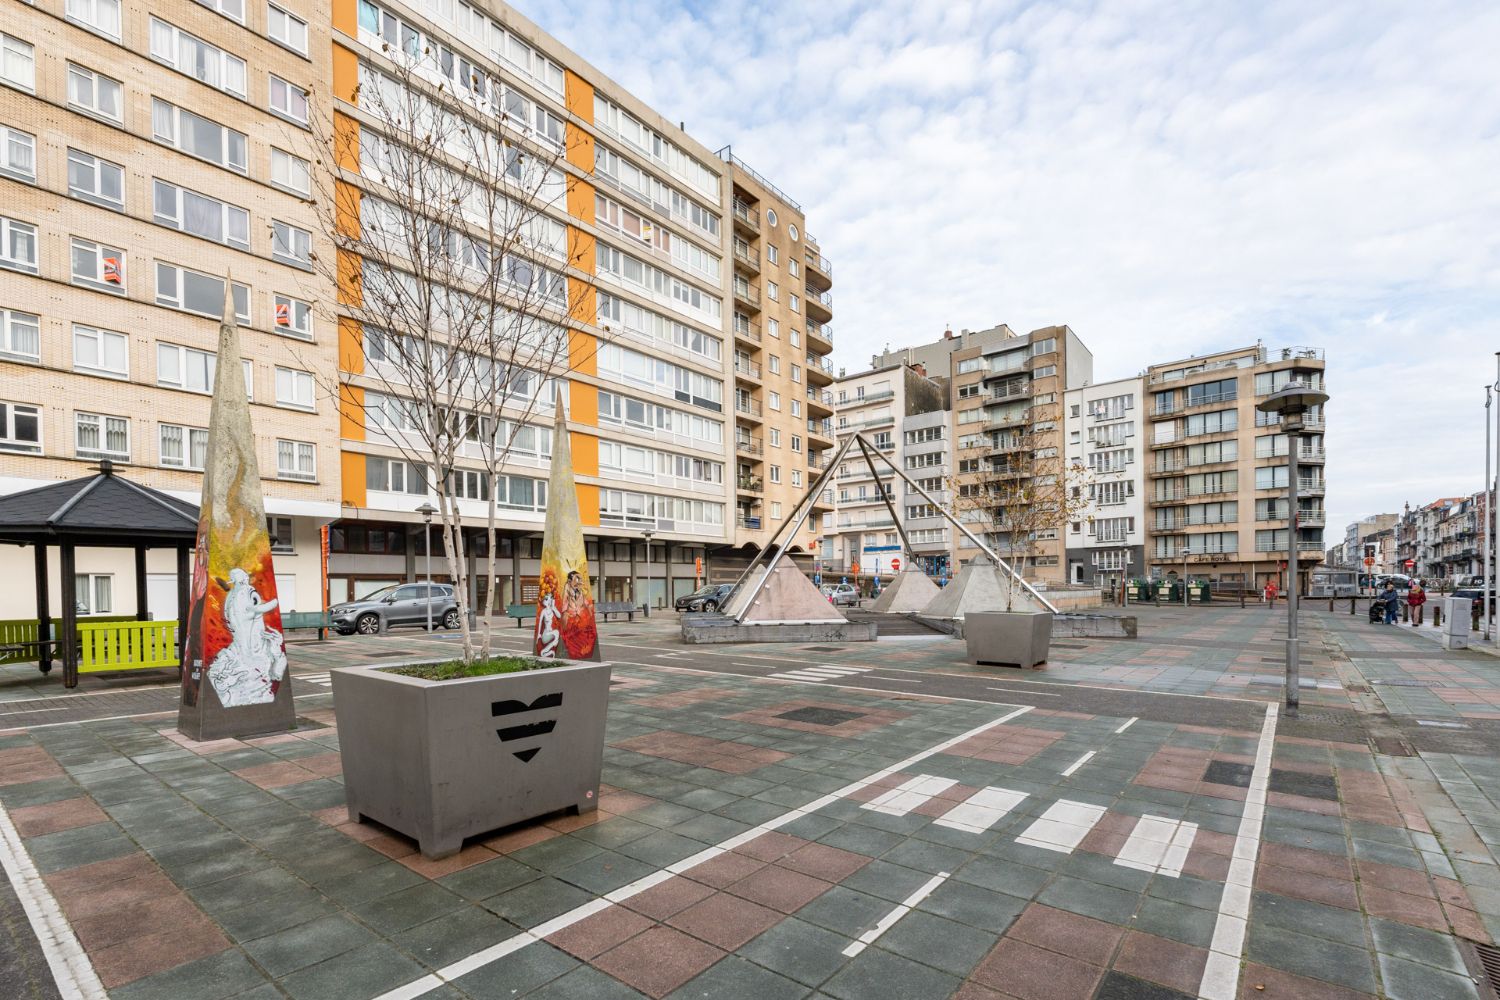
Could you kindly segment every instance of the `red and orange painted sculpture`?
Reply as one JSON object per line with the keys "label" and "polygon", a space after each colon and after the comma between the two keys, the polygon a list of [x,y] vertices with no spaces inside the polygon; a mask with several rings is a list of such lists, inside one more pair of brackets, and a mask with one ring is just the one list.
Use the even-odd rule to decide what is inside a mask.
{"label": "red and orange painted sculpture", "polygon": [[221,323],[190,604],[182,655],[183,669],[178,730],[194,739],[207,740],[288,730],[296,727],[268,530],[232,302],[225,300],[225,322]]}
{"label": "red and orange painted sculpture", "polygon": [[571,460],[571,452],[561,391],[556,401],[552,462],[541,561],[534,648],[537,657],[597,661],[601,659],[593,598]]}

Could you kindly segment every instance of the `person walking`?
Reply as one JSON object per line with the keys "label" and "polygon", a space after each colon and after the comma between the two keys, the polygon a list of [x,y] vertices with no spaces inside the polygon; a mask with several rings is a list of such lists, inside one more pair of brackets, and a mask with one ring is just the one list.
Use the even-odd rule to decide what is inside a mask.
{"label": "person walking", "polygon": [[1418,581],[1413,580],[1408,591],[1407,601],[1412,627],[1420,627],[1423,623],[1423,606],[1426,600],[1425,592]]}
{"label": "person walking", "polygon": [[1384,601],[1385,618],[1384,623],[1391,626],[1396,623],[1399,600],[1393,581],[1387,581],[1382,597]]}
{"label": "person walking", "polygon": [[1278,589],[1274,579],[1269,579],[1266,584],[1263,593],[1263,601],[1273,608],[1277,597]]}

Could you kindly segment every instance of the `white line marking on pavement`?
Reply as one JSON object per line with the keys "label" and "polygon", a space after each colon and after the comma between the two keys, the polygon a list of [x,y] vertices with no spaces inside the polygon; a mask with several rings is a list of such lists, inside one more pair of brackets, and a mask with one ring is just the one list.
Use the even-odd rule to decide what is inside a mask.
{"label": "white line marking on pavement", "polygon": [[105,1000],[107,994],[88,957],[26,851],[21,838],[4,808],[0,805],[0,863],[31,924],[61,995],[69,1000]]}
{"label": "white line marking on pavement", "polygon": [[980,790],[936,820],[936,825],[952,828],[975,834],[982,834],[1003,818],[1013,808],[1028,797],[1027,793],[991,786]]}
{"label": "white line marking on pavement", "polygon": [[1141,817],[1115,860],[1115,864],[1143,871],[1163,874],[1173,878],[1180,877],[1182,868],[1197,832],[1197,824],[1151,815]]}
{"label": "white line marking on pavement", "polygon": [[861,808],[896,816],[903,816],[922,805],[938,794],[957,784],[956,779],[949,779],[927,774],[921,774],[897,787],[885,792],[873,800],[864,804]]}
{"label": "white line marking on pavement", "polygon": [[373,1000],[411,1000],[540,939],[541,932],[555,933],[613,905],[630,898],[670,878],[798,819],[947,750],[973,737],[998,727],[1033,709],[1030,705],[1018,707],[998,718],[943,741],[927,749],[741,833],[671,866],[566,912],[545,923],[448,965],[426,976],[380,995]]}
{"label": "white line marking on pavement", "polygon": [[84,719],[62,722],[23,726],[0,730],[0,736],[10,733],[27,732],[38,729],[77,725],[103,721],[118,721],[118,720],[177,714],[177,708],[173,708],[132,714]]}
{"label": "white line marking on pavement", "polygon": [[1138,717],[1132,717],[1116,729],[1113,733],[1118,734],[1122,733],[1133,725],[1138,719]]}
{"label": "white line marking on pavement", "polygon": [[805,682],[821,683],[853,677],[866,673],[873,669],[868,667],[843,667],[828,665],[806,667],[778,673],[773,673],[767,676],[777,679],[787,679]]}
{"label": "white line marking on pavement", "polygon": [[1236,836],[1235,845],[1208,957],[1199,988],[1200,1000],[1233,1000],[1238,994],[1238,985],[1249,910],[1250,894],[1261,833],[1279,706],[1273,702],[1267,706],[1242,818]]}
{"label": "white line marking on pavement", "polygon": [[1096,755],[1096,751],[1089,751],[1083,755],[1066,769],[1061,772],[1063,776],[1071,776]]}
{"label": "white line marking on pavement", "polygon": [[950,873],[940,872],[921,886],[883,918],[872,928],[843,950],[842,954],[847,957],[856,956],[881,936],[944,881],[950,877]]}
{"label": "white line marking on pavement", "polygon": [[[1021,693],[1030,696],[1053,697],[1062,697],[1061,694],[1005,688],[993,687],[988,687],[985,689],[1005,693]],[[956,675],[946,675],[950,677]]]}
{"label": "white line marking on pavement", "polygon": [[1067,800],[1059,800],[1050,807],[1016,839],[1017,843],[1070,854],[1105,814],[1106,807]]}

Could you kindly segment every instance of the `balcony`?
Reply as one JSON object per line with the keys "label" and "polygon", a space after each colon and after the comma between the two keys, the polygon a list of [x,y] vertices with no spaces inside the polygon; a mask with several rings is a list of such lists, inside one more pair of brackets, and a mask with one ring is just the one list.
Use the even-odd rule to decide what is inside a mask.
{"label": "balcony", "polygon": [[821,341],[826,347],[825,353],[832,350],[833,336],[830,326],[826,323],[818,323],[810,319],[806,324],[806,332],[809,338]]}
{"label": "balcony", "polygon": [[733,247],[733,256],[736,266],[752,276],[760,273],[760,253],[743,242],[736,240]]}
{"label": "balcony", "polygon": [[737,414],[751,418],[756,421],[761,421],[763,414],[762,403],[758,400],[736,396],[735,409]]}
{"label": "balcony", "polygon": [[1170,458],[1163,456],[1158,456],[1152,468],[1153,474],[1171,473],[1181,471],[1187,467],[1186,461],[1181,458]]}
{"label": "balcony", "polygon": [[816,388],[809,388],[806,394],[809,410],[816,409],[827,411],[830,416],[833,411],[832,393],[825,390],[820,393]]}
{"label": "balcony", "polygon": [[831,421],[825,419],[820,421],[809,419],[807,422],[807,430],[809,434],[831,442],[833,441],[834,435]]}
{"label": "balcony", "polygon": [[812,354],[808,354],[805,359],[806,363],[805,370],[809,384],[816,383],[822,385],[831,384],[834,378],[832,365],[830,361]]}
{"label": "balcony", "polygon": [[881,390],[883,391],[861,395],[857,395],[853,398],[846,401],[845,405],[850,406],[856,406],[893,399],[895,395],[894,390]]}
{"label": "balcony", "polygon": [[1326,493],[1326,481],[1319,479],[1313,480],[1299,479],[1298,491],[1300,495],[1307,496],[1322,495]]}
{"label": "balcony", "polygon": [[826,290],[831,286],[832,267],[831,262],[809,247],[805,253],[807,283]]}
{"label": "balcony", "polygon": [[759,289],[742,280],[737,278],[733,283],[733,296],[736,304],[742,306],[752,314],[760,312],[761,307],[761,299]]}
{"label": "balcony", "polygon": [[995,415],[989,417],[984,427],[985,431],[994,431],[1009,427],[1026,426],[1030,420],[1030,409],[1007,415]]}
{"label": "balcony", "polygon": [[832,292],[821,292],[809,285],[805,285],[805,310],[809,319],[816,319],[820,322],[829,322],[832,317]]}
{"label": "balcony", "polygon": [[1326,512],[1320,510],[1316,511],[1303,510],[1299,512],[1298,521],[1298,527],[1323,527],[1326,523]]}
{"label": "balcony", "polygon": [[809,454],[807,466],[809,470],[820,472],[830,467],[832,458],[831,454],[825,452],[824,454],[817,456]]}
{"label": "balcony", "polygon": [[738,492],[758,494],[763,494],[764,490],[763,481],[761,477],[757,476],[739,476],[736,480],[736,488]]}
{"label": "balcony", "polygon": [[1000,386],[991,391],[989,399],[997,401],[1028,397],[1033,395],[1033,387],[1031,382],[1027,380],[1019,383]]}
{"label": "balcony", "polygon": [[753,236],[758,236],[760,231],[760,214],[758,209],[754,208],[739,198],[734,198],[732,208],[733,224]]}
{"label": "balcony", "polygon": [[763,454],[763,442],[761,438],[750,436],[736,436],[735,443],[736,452],[740,454],[758,456]]}
{"label": "balcony", "polygon": [[739,528],[750,530],[760,530],[762,526],[762,518],[759,516],[741,513],[736,516],[736,523]]}
{"label": "balcony", "polygon": [[749,380],[758,381],[762,378],[761,364],[745,358],[736,357],[734,367],[736,376]]}
{"label": "balcony", "polygon": [[1174,401],[1157,401],[1152,408],[1151,415],[1157,417],[1171,415],[1182,411],[1185,408]]}
{"label": "balcony", "polygon": [[733,324],[733,334],[736,339],[754,345],[760,345],[762,341],[760,329],[760,325],[736,314]]}

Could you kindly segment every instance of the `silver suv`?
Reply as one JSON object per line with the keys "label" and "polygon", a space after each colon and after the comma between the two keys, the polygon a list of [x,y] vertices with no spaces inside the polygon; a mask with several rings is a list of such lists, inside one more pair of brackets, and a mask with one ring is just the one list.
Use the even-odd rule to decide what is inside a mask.
{"label": "silver suv", "polygon": [[331,623],[340,634],[375,634],[381,631],[382,620],[386,627],[406,625],[426,626],[430,609],[433,626],[456,630],[461,623],[452,585],[430,583],[393,585],[377,591],[360,600],[339,604],[330,609]]}

